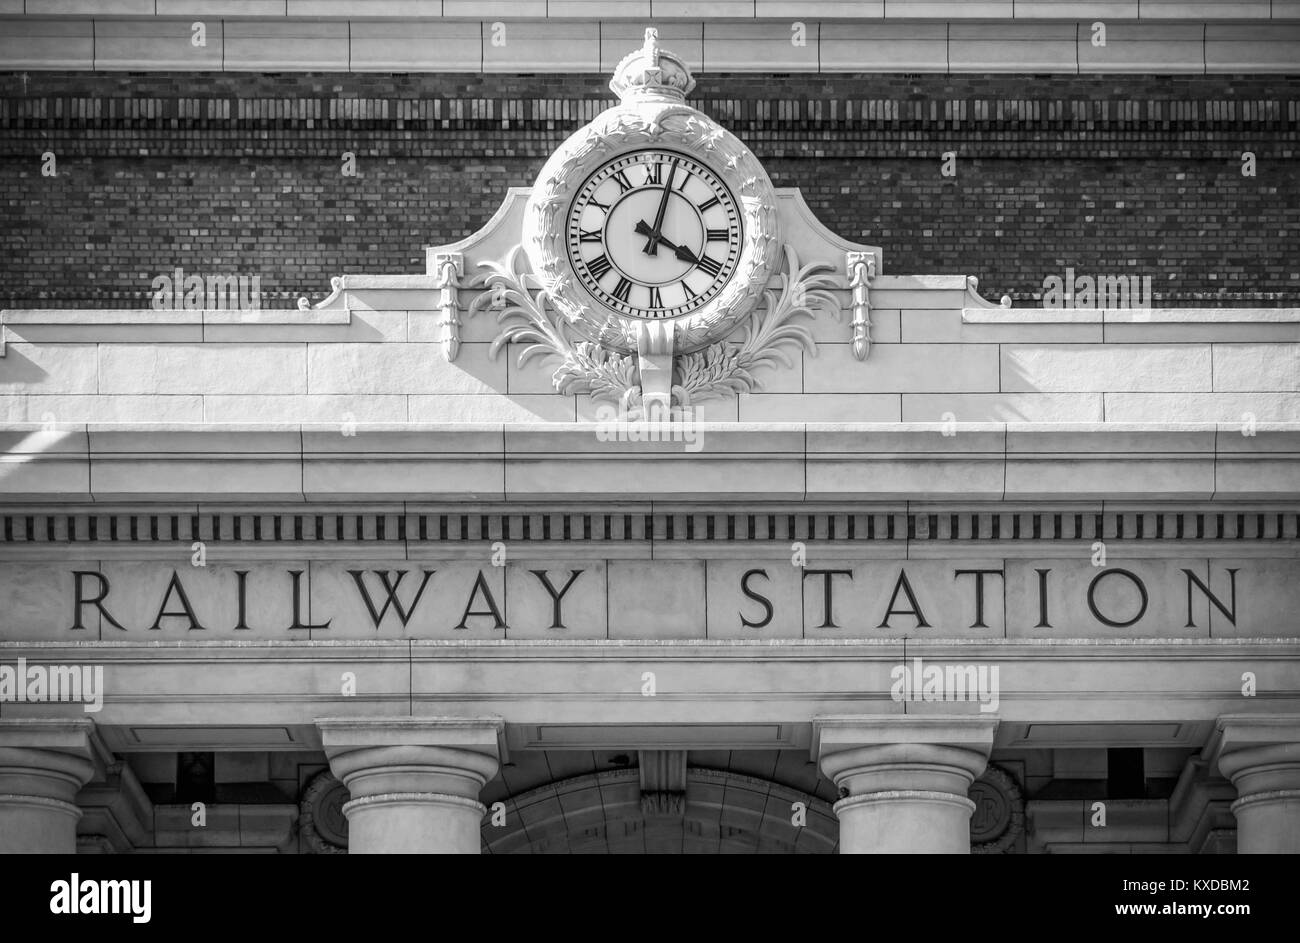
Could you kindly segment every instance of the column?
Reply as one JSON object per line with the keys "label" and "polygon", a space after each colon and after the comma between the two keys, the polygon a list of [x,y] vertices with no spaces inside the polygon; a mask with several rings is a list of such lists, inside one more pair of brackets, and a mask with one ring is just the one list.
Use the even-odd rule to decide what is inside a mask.
{"label": "column", "polygon": [[1219,718],[1207,751],[1216,761],[1222,774],[1232,782],[1239,796],[1231,807],[1237,821],[1237,852],[1243,854],[1279,853],[1300,854],[1300,714],[1259,714],[1255,715],[1226,715]]}
{"label": "column", "polygon": [[480,826],[487,809],[477,799],[484,784],[496,775],[499,767],[499,745],[503,724],[499,718],[324,719],[317,722],[332,771],[348,789],[352,798],[342,808],[348,820],[350,854],[416,853],[437,854],[480,854]]}
{"label": "column", "polygon": [[821,771],[837,785],[841,798],[833,807],[840,821],[840,853],[935,853],[970,854],[969,827],[974,804],[966,795],[974,779],[984,770],[992,747],[996,718],[975,715],[949,716],[854,716],[815,717],[814,732]]}
{"label": "column", "polygon": [[72,854],[76,852],[76,827],[82,813],[75,803],[76,794],[94,773],[90,737],[94,723],[89,720],[22,719],[0,721],[0,854],[29,853]]}

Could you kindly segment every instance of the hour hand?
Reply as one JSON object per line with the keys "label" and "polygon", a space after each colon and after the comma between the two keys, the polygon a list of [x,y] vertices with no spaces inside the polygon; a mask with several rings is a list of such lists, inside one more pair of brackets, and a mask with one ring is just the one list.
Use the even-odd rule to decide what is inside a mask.
{"label": "hour hand", "polygon": [[[686,262],[697,263],[698,259],[691,249],[685,246],[678,246],[664,236],[660,235],[655,237],[657,244],[661,244],[672,250],[678,259]],[[652,238],[654,230],[643,220],[639,220],[635,227],[635,232]]]}

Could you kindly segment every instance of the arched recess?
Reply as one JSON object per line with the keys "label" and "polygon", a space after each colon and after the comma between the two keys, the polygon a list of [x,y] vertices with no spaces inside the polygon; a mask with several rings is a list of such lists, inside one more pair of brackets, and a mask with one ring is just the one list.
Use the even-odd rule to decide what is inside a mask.
{"label": "arched recess", "polygon": [[813,796],[770,781],[726,771],[692,767],[687,770],[687,789],[684,803],[641,793],[637,768],[591,773],[550,783],[504,800],[505,823],[493,825],[490,811],[482,831],[485,854],[532,853],[702,853],[834,853],[838,840],[838,823],[828,803]]}

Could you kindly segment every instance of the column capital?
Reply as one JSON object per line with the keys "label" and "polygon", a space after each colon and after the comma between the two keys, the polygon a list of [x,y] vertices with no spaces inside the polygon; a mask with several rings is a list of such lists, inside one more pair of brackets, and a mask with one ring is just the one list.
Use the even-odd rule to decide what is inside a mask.
{"label": "column capital", "polygon": [[987,753],[991,751],[997,718],[985,715],[926,715],[818,715],[813,718],[813,738],[814,760],[824,753],[855,747],[894,744],[931,744],[961,747]]}
{"label": "column capital", "polygon": [[814,718],[814,758],[827,776],[853,793],[901,789],[932,789],[958,791],[961,796],[987,764],[997,723],[996,718],[980,716],[893,715],[889,716],[825,715]]}
{"label": "column capital", "polygon": [[1237,788],[1240,795],[1300,786],[1300,714],[1239,714],[1219,716],[1214,731],[1205,749],[1206,756]]}
{"label": "column capital", "polygon": [[1232,782],[1238,797],[1231,807],[1238,824],[1238,853],[1300,853],[1300,714],[1240,714],[1220,716],[1203,755]]}
{"label": "column capital", "polygon": [[[28,788],[37,788],[37,794],[72,802],[78,790],[94,775],[96,754],[92,739],[95,724],[89,719],[59,719],[32,718],[0,720],[0,793],[25,793]],[[37,779],[43,782],[42,786],[35,785]]]}
{"label": "column capital", "polygon": [[500,717],[443,717],[439,718],[369,718],[321,719],[316,722],[331,769],[350,791],[351,799],[342,807],[349,820],[349,850],[354,853],[397,852],[479,852],[478,826],[486,810],[477,798],[485,783],[496,775],[501,762],[504,724]]}
{"label": "column capital", "polygon": [[96,754],[92,738],[94,723],[88,719],[58,719],[33,718],[0,720],[0,853],[74,853],[76,845],[76,823],[82,814],[75,801],[78,792],[96,771]]}
{"label": "column capital", "polygon": [[992,747],[997,718],[971,715],[825,715],[814,718],[813,747],[822,772],[835,782],[841,797],[834,807],[841,824],[840,853],[884,852],[969,853],[969,819],[975,805],[967,796],[971,783],[985,769]]}

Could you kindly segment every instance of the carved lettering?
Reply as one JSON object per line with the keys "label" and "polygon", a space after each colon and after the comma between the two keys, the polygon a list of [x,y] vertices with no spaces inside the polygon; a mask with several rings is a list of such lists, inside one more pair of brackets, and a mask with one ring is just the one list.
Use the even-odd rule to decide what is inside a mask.
{"label": "carved lettering", "polygon": [[545,570],[530,570],[532,574],[537,577],[552,599],[553,611],[551,629],[561,629],[565,628],[562,617],[562,599],[579,576],[586,571],[582,570],[570,570],[570,578],[558,592],[551,583]]}

